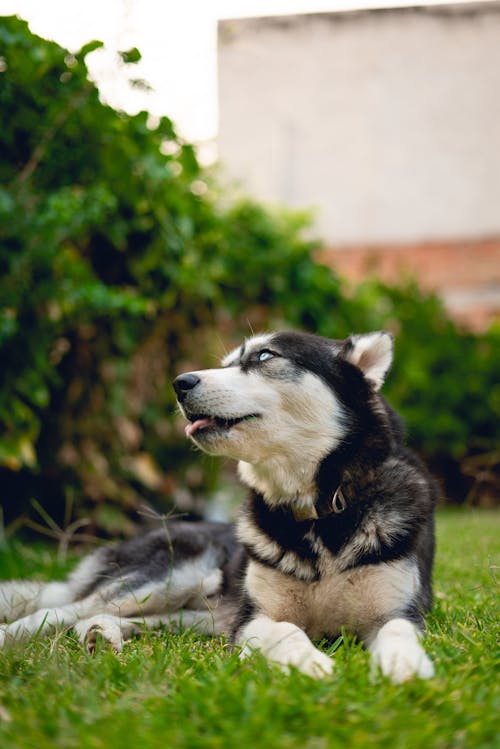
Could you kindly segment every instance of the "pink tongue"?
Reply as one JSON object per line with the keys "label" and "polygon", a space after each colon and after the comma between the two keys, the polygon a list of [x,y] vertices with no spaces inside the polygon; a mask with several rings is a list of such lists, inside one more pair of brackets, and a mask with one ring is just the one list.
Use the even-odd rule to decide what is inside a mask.
{"label": "pink tongue", "polygon": [[213,419],[209,418],[204,418],[196,420],[193,424],[188,424],[185,428],[185,433],[187,437],[191,436],[202,427],[209,425],[213,423]]}

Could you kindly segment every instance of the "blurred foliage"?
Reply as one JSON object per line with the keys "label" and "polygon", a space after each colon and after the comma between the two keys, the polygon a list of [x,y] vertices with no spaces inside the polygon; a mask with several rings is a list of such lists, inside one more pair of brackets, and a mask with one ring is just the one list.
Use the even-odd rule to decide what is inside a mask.
{"label": "blurred foliage", "polygon": [[[308,239],[306,215],[273,211],[248,200],[237,199],[198,163],[194,146],[181,140],[168,117],[153,123],[145,111],[130,117],[103,104],[85,66],[85,56],[101,44],[94,41],[75,54],[31,34],[25,21],[8,16],[0,19],[0,107],[4,115],[0,140],[0,496],[7,523],[33,513],[33,498],[59,522],[85,516],[103,533],[129,532],[129,521],[144,499],[162,512],[173,505],[193,508],[193,496],[203,496],[217,488],[218,463],[191,451],[183,438],[169,381],[181,370],[215,364],[213,358],[250,329],[283,326],[304,328],[335,337],[386,326],[398,335],[396,365],[385,392],[408,420],[411,442],[439,465],[445,459],[455,466],[467,455],[493,450],[497,443],[500,408],[499,329],[480,336],[460,332],[445,315],[437,299],[411,286],[391,288],[370,281],[347,295],[329,269],[313,260],[317,244]],[[130,67],[141,58],[138,49],[120,53],[122,64]]]}

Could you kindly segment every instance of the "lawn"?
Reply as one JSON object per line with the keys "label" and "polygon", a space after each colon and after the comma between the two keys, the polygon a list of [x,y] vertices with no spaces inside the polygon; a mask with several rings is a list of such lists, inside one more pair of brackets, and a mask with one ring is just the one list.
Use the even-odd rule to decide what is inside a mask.
{"label": "lawn", "polygon": [[[382,747],[388,749],[499,747],[500,692],[498,638],[498,555],[500,544],[500,514],[489,511],[445,511],[438,515],[438,551],[435,575],[435,608],[429,619],[426,646],[437,667],[435,679],[395,686],[376,674],[371,674],[367,654],[350,637],[336,644],[334,677],[319,683],[297,673],[286,676],[257,657],[242,664],[223,641],[203,639],[187,631],[183,635],[149,634],[127,645],[119,656],[101,647],[93,657],[84,653],[70,633],[2,653],[0,657],[0,748],[7,749],[62,747],[214,748],[313,749]],[[36,574],[50,580],[62,570],[51,550],[12,543],[0,549],[0,578]]]}

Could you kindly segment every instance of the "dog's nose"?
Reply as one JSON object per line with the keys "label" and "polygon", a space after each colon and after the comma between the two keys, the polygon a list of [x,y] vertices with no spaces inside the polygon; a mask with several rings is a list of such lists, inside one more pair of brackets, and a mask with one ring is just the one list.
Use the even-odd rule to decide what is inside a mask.
{"label": "dog's nose", "polygon": [[185,398],[187,393],[191,390],[200,382],[200,378],[197,375],[190,373],[179,375],[174,381],[173,384],[178,399],[181,403]]}

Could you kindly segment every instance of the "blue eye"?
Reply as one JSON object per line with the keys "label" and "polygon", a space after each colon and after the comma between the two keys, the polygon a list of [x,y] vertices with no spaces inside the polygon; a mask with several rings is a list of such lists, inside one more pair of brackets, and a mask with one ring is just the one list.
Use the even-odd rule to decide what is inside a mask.
{"label": "blue eye", "polygon": [[273,353],[267,350],[264,350],[259,353],[258,358],[259,362],[263,362],[273,357]]}

